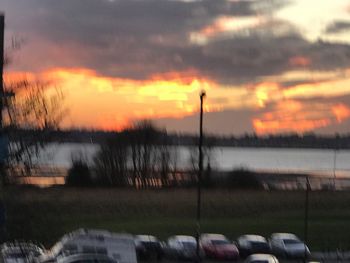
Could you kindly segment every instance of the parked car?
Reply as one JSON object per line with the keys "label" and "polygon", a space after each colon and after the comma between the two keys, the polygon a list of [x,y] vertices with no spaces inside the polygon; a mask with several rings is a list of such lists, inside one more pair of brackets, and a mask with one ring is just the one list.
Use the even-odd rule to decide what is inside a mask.
{"label": "parked car", "polygon": [[306,258],[310,256],[310,251],[306,244],[299,239],[296,235],[289,233],[275,233],[271,235],[270,242],[271,249],[272,251],[275,255],[287,258]]}
{"label": "parked car", "polygon": [[137,263],[136,251],[133,236],[129,234],[122,234],[114,233],[104,230],[84,229],[80,229],[65,235],[44,255],[38,258],[37,263],[48,263],[55,262],[59,258],[77,254],[98,254],[105,255],[119,263]]}
{"label": "parked car", "polygon": [[83,254],[75,254],[66,256],[62,256],[57,258],[56,263],[118,263],[118,261],[112,259],[106,255],[100,254],[92,254],[87,253]]}
{"label": "parked car", "polygon": [[1,262],[8,263],[28,263],[33,262],[36,258],[41,256],[44,254],[44,250],[42,246],[41,245],[37,245],[30,242],[15,241],[13,242],[7,242],[1,245],[0,251],[1,255]]}
{"label": "parked car", "polygon": [[153,259],[160,260],[162,259],[164,254],[163,249],[161,243],[155,236],[149,235],[138,235],[136,236],[135,237],[135,241],[136,251],[138,259],[143,260],[148,260]]}
{"label": "parked car", "polygon": [[270,246],[267,240],[263,236],[257,235],[253,235],[249,234],[251,235],[244,235],[240,236],[237,240],[237,245],[241,257],[246,257],[252,254],[254,254],[261,253],[266,254],[270,253]]}
{"label": "parked car", "polygon": [[251,254],[245,261],[245,263],[279,263],[278,259],[273,255],[267,254]]}
{"label": "parked car", "polygon": [[224,235],[218,234],[202,234],[200,238],[200,243],[203,249],[206,256],[206,257],[215,259],[224,260],[235,260],[239,258],[239,251],[237,247],[227,239]]}
{"label": "parked car", "polygon": [[[175,236],[169,237],[167,241],[167,253],[169,257],[177,259],[188,260],[195,260],[197,257],[197,244],[196,240],[193,236],[181,235],[177,235]],[[203,253],[200,247],[200,256],[203,256]]]}

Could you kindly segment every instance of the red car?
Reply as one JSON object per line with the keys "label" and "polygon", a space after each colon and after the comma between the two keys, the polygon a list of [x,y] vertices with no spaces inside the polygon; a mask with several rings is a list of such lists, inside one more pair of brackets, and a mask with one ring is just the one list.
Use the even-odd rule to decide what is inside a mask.
{"label": "red car", "polygon": [[205,253],[206,257],[221,260],[234,260],[239,259],[239,251],[237,247],[227,239],[224,235],[218,234],[202,234],[200,240],[203,249]]}

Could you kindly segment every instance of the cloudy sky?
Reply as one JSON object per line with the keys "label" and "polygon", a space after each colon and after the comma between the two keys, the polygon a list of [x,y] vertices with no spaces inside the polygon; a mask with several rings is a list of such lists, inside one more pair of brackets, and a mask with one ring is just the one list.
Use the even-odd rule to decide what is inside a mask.
{"label": "cloudy sky", "polygon": [[70,113],[63,122],[63,127],[81,127],[113,130],[120,129],[139,119],[154,119],[156,123],[172,131],[196,132],[198,125],[199,94],[202,89],[206,91],[204,127],[206,131],[224,134],[256,133],[261,134],[296,132],[300,133],[313,132],[325,134],[346,133],[350,132],[350,0],[85,0],[0,0],[0,11],[5,12],[6,28],[6,45],[10,46],[13,38],[19,40],[21,47],[16,53],[8,49],[13,62],[6,70],[6,80],[26,77],[48,80],[60,87],[66,96],[65,103]]}

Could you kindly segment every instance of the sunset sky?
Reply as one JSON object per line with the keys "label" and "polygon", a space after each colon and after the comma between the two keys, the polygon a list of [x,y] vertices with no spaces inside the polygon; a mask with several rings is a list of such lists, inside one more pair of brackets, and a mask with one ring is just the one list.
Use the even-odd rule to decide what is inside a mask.
{"label": "sunset sky", "polygon": [[211,133],[240,135],[246,133],[264,134],[294,132],[302,133],[313,132],[322,134],[349,133],[350,129],[350,0],[0,0],[0,11],[5,13],[5,46],[11,46],[13,38],[22,44],[18,50],[6,49],[13,62],[6,68],[5,79],[35,78],[51,82],[62,90],[66,98],[64,102],[69,111],[61,127],[119,130],[140,119],[152,119],[160,126],[176,132],[198,132],[199,95],[201,90],[206,90],[204,128]]}

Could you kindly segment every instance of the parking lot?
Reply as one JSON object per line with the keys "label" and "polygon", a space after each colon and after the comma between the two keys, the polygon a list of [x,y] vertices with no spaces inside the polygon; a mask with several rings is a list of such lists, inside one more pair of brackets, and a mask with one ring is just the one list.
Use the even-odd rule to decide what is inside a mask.
{"label": "parking lot", "polygon": [[[346,263],[350,262],[350,258],[332,258],[334,257],[329,258],[323,257],[323,259],[319,258],[310,259],[310,260],[305,262],[315,262],[334,263],[342,262]],[[151,261],[153,260],[147,261],[138,261],[141,263],[160,263],[158,262],[167,263],[175,263],[192,262],[190,261],[182,261],[176,260],[164,259],[161,261]],[[204,259],[200,262],[205,263],[226,263],[230,262],[243,263],[245,259],[241,259],[237,261],[220,261]],[[293,260],[279,259],[279,263],[303,263],[306,261],[300,260]]]}

